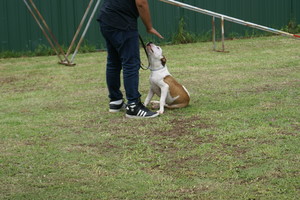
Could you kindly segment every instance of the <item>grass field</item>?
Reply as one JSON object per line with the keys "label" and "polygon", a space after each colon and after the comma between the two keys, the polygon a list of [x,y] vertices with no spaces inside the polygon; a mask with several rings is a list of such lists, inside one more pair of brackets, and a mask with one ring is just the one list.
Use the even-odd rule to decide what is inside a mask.
{"label": "grass field", "polygon": [[[0,59],[0,199],[26,200],[57,199],[131,199],[212,199],[243,199],[247,200],[270,199],[278,199],[297,200],[300,196],[300,67],[300,41],[281,37],[268,37],[251,39],[226,41],[226,47],[229,53],[218,53],[211,51],[212,43],[200,43],[162,47],[167,60],[168,67],[173,76],[187,88],[191,95],[190,107],[178,110],[166,110],[165,114],[156,119],[140,120],[125,119],[124,113],[112,114],[108,112],[108,102],[105,78],[106,52],[78,55],[75,68],[56,65],[57,57],[43,57],[8,59]],[[140,91],[145,99],[149,86],[148,81],[149,71],[140,71]]]}

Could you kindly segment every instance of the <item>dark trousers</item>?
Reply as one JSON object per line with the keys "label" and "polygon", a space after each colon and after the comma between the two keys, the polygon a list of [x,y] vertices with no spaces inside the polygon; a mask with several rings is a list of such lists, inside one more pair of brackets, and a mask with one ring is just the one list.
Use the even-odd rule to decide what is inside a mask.
{"label": "dark trousers", "polygon": [[104,24],[100,24],[100,29],[106,41],[107,52],[108,54],[107,58],[106,73],[106,79],[109,92],[109,97],[111,101],[119,100],[123,98],[123,94],[120,90],[121,84],[120,75],[121,77],[121,70],[123,70],[123,76],[124,86],[128,103],[136,103],[140,100],[139,85],[139,72],[140,64],[139,41],[138,30],[128,30],[130,31],[119,30]]}

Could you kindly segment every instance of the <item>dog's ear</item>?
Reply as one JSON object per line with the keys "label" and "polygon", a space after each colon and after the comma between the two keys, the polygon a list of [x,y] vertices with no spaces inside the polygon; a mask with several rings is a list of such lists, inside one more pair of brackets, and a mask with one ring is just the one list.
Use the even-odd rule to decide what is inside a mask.
{"label": "dog's ear", "polygon": [[161,63],[164,67],[166,63],[166,61],[167,61],[165,56],[164,55],[161,59]]}

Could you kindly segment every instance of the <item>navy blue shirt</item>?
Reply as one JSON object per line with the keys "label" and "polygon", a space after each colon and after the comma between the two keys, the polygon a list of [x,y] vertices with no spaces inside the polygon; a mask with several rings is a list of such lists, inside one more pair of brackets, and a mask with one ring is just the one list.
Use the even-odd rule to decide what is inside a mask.
{"label": "navy blue shirt", "polygon": [[139,15],[135,2],[135,0],[104,0],[104,2],[101,6],[100,9],[100,13],[97,19],[99,22],[121,30],[137,30],[138,25],[137,24],[137,19]]}

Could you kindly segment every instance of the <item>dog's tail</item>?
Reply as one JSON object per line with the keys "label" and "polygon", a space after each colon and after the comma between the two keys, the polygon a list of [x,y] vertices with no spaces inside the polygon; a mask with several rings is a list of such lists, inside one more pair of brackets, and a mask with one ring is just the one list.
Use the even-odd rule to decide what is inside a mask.
{"label": "dog's tail", "polygon": [[186,88],[182,85],[183,89],[185,90],[189,97],[190,97],[190,94]]}
{"label": "dog's tail", "polygon": [[169,109],[175,109],[182,108],[188,106],[189,103],[187,102],[183,103],[178,103],[180,104],[167,105],[166,103],[165,107]]}

